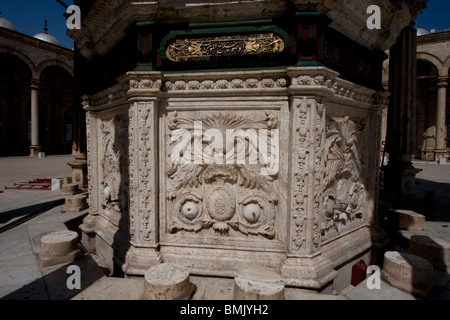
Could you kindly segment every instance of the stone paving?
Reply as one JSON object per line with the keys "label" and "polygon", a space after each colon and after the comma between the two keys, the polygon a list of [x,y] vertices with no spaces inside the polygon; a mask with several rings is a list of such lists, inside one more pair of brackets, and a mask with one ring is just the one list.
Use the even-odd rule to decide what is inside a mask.
{"label": "stone paving", "polygon": [[[68,289],[68,263],[43,268],[39,263],[40,239],[46,234],[57,231],[70,230],[75,231],[88,210],[76,213],[61,213],[63,197],[59,191],[4,190],[5,186],[38,178],[62,178],[71,174],[70,167],[66,164],[73,160],[72,156],[49,156],[44,159],[40,159],[24,157],[0,158],[0,229],[0,295],[0,300],[140,300],[144,284],[143,279],[125,279],[106,276],[99,262],[94,255],[85,254],[76,263],[83,275],[81,279],[81,289]],[[417,177],[415,211],[426,216],[425,231],[414,231],[400,230],[397,241],[394,250],[406,251],[409,238],[417,234],[437,236],[450,242],[450,165],[441,165],[423,162],[415,162],[415,166],[423,170]],[[419,300],[423,299],[382,282],[380,290],[369,290],[363,282],[356,287],[350,286],[336,295],[320,294],[305,290],[286,288],[285,295],[286,300]],[[191,276],[191,281],[198,287],[192,300],[231,300],[233,296],[233,279],[216,279]],[[435,283],[428,300],[450,300],[450,275],[444,271],[434,270]],[[39,213],[31,219],[9,229],[5,228],[10,224],[33,212]]]}

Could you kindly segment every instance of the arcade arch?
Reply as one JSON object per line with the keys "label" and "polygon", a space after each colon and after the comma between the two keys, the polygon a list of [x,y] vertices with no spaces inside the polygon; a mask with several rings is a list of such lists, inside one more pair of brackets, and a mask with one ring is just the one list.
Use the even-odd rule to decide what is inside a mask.
{"label": "arcade arch", "polygon": [[74,91],[73,51],[59,46],[49,44],[44,41],[15,32],[0,28],[0,35],[2,42],[0,49],[0,156],[21,156],[25,155],[36,156],[41,151],[51,154],[72,154]]}

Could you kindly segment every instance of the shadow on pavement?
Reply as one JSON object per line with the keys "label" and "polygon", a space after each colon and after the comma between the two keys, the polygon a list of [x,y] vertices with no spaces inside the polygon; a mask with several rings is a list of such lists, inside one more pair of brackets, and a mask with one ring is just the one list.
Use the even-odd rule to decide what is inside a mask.
{"label": "shadow on pavement", "polygon": [[53,208],[64,204],[65,200],[64,198],[61,199],[55,200],[43,203],[21,208],[3,212],[0,213],[0,225],[8,222],[16,218],[21,217],[13,222],[4,226],[0,227],[0,234],[22,223],[35,217],[40,214],[45,212]]}
{"label": "shadow on pavement", "polygon": [[[73,262],[58,266],[52,267],[57,269],[39,278],[17,290],[0,298],[0,300],[68,300],[74,297],[95,282],[106,275],[89,254],[85,254],[82,258]],[[81,285],[80,289],[74,289],[72,290],[68,288],[68,282],[73,283],[70,277],[75,274],[72,272],[68,272],[68,267],[74,265],[80,267],[80,281]],[[51,270],[52,266],[47,269]]]}

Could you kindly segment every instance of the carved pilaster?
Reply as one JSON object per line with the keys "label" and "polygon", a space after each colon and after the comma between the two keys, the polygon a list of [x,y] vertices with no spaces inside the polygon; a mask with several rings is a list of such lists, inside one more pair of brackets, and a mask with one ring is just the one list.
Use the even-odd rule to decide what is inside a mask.
{"label": "carved pilaster", "polygon": [[[291,99],[291,120],[293,124],[291,133],[292,151],[292,172],[290,178],[291,183],[290,210],[290,224],[288,250],[288,258],[284,263],[281,269],[281,274],[288,279],[288,283],[295,285],[303,285],[320,288],[335,277],[331,262],[321,255],[321,243],[322,221],[320,210],[321,197],[320,196],[322,184],[321,167],[323,163],[323,153],[326,118],[324,105],[320,103],[318,99],[306,96],[294,95]],[[314,76],[296,74],[291,87],[294,92],[302,87],[314,86],[323,93],[327,93],[326,76],[318,74]]]}
{"label": "carved pilaster", "polygon": [[320,218],[318,214],[318,204],[319,200],[316,196],[320,178],[320,156],[316,152],[322,142],[322,136],[316,130],[320,131],[323,120],[321,118],[324,111],[323,106],[314,99],[310,99],[306,97],[299,97],[293,99],[294,112],[293,113],[294,125],[292,134],[293,140],[293,168],[292,183],[291,212],[292,216],[290,252],[297,255],[308,254],[316,252],[320,247]]}
{"label": "carved pilaster", "polygon": [[129,83],[128,99],[130,103],[129,116],[129,197],[130,201],[129,208],[129,227],[131,246],[126,255],[123,267],[123,271],[128,274],[142,274],[151,266],[161,262],[161,258],[157,250],[159,245],[158,218],[159,214],[158,205],[158,165],[158,101],[157,96],[161,86],[160,74],[156,72],[149,73],[143,72],[130,73],[124,80]]}

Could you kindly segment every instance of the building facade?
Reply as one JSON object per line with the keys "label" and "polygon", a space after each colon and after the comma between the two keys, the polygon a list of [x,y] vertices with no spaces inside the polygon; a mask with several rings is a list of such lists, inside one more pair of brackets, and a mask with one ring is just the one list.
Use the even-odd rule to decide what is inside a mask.
{"label": "building facade", "polygon": [[417,40],[417,58],[418,62],[417,87],[417,141],[416,158],[424,160],[430,160],[435,161],[443,157],[448,160],[450,153],[450,142],[449,135],[450,114],[449,101],[450,93],[448,89],[448,85],[450,70],[450,32],[422,34],[419,32]]}
{"label": "building facade", "polygon": [[[430,161],[437,161],[441,158],[449,159],[450,153],[450,141],[449,136],[450,114],[449,101],[450,93],[448,89],[448,83],[450,68],[450,32],[430,33],[426,30],[417,28],[416,51],[417,65],[416,84],[415,129],[413,133],[414,145],[413,157],[416,159]],[[384,62],[383,71],[383,85],[386,90],[389,90],[389,58]],[[382,141],[386,141],[388,110],[384,110],[383,118]],[[388,158],[388,154],[384,154]]]}
{"label": "building facade", "polygon": [[56,38],[48,34],[46,26],[43,33],[39,33],[32,37],[21,33],[6,19],[0,17],[0,156],[21,156],[26,155],[37,156],[40,151],[49,154],[71,154],[72,150],[74,118],[73,112],[74,106],[73,51],[62,47]]}

